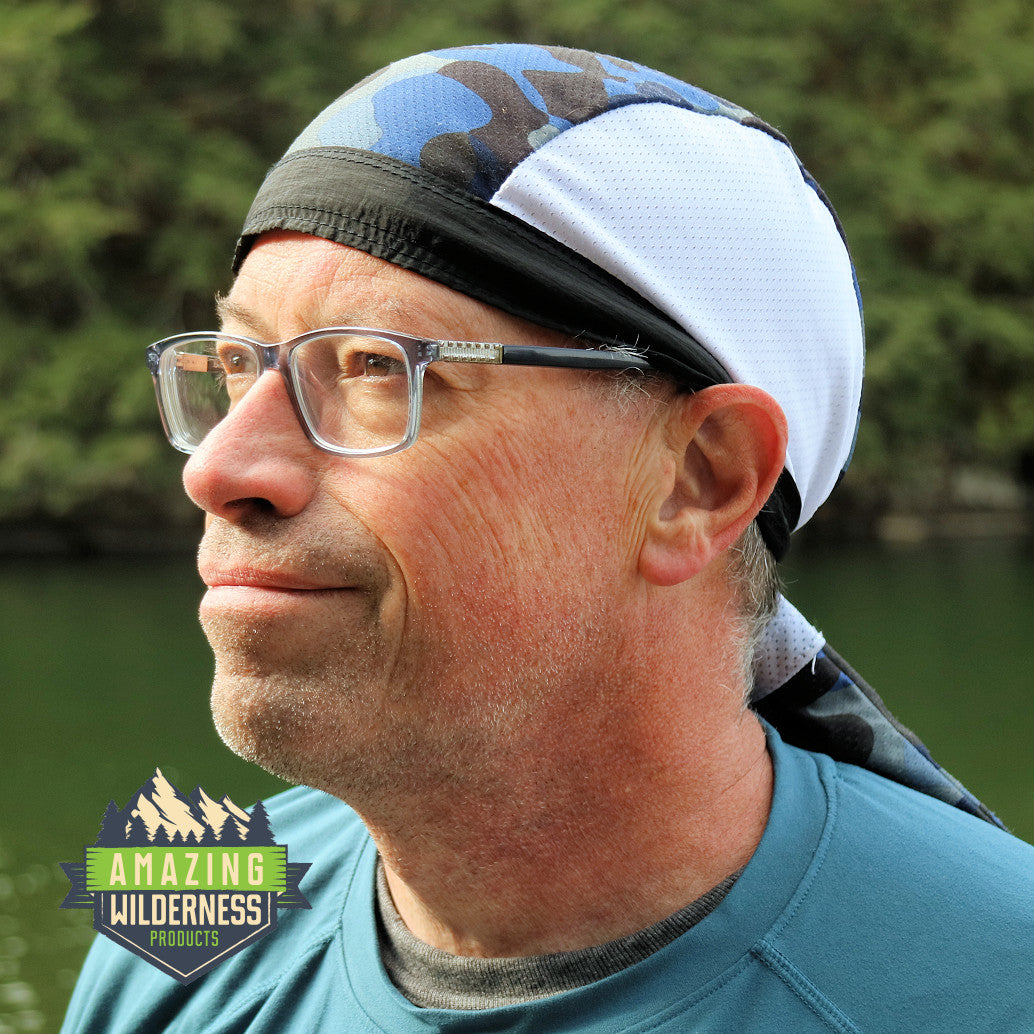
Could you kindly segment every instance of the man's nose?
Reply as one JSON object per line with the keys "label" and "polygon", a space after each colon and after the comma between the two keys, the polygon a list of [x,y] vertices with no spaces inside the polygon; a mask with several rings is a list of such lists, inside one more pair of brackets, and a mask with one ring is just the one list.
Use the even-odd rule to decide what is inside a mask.
{"label": "man's nose", "polygon": [[322,454],[307,438],[289,398],[284,380],[278,371],[265,372],[229,413],[206,437],[187,462],[182,475],[186,492],[195,503],[210,514],[232,521],[241,521],[257,513],[289,517],[301,512],[312,498],[318,479]]}

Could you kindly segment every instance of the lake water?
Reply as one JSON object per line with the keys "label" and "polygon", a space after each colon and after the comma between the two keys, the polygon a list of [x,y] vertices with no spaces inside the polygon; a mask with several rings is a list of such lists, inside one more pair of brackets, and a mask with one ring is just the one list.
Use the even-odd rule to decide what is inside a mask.
{"label": "lake water", "polygon": [[[212,729],[207,703],[212,660],[195,618],[201,589],[190,558],[80,562],[10,561],[0,564],[0,674],[5,716],[0,729],[0,1032],[56,1030],[92,932],[90,911],[58,909],[69,885],[57,863],[81,859],[84,844],[93,842],[109,798],[122,805],[157,767],[186,794],[199,782],[212,796],[228,795],[242,807],[278,791],[284,784],[229,754]],[[1034,654],[1030,632],[1034,618],[1034,547],[1021,540],[931,546],[815,549],[791,556],[785,570],[790,598],[826,633],[831,643],[875,686],[902,721],[916,729],[938,759],[1026,839],[1034,839],[1034,696],[1030,669]]]}

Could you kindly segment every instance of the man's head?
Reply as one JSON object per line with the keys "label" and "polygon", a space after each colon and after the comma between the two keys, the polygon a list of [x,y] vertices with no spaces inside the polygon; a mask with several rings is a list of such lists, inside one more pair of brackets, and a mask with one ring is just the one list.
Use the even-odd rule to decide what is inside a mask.
{"label": "man's head", "polygon": [[605,742],[635,752],[647,741],[707,736],[737,712],[741,690],[743,550],[753,523],[775,553],[829,491],[850,451],[860,386],[861,331],[851,266],[833,215],[782,139],[741,110],[637,65],[578,52],[507,45],[412,58],[371,77],[325,111],[274,168],[255,201],[238,250],[236,283],[222,305],[226,333],[266,343],[285,342],[327,326],[371,327],[421,339],[632,351],[656,370],[642,392],[615,392],[610,372],[436,362],[426,367],[420,433],[404,452],[374,457],[336,455],[313,444],[279,374],[261,376],[200,445],[184,475],[189,494],[211,515],[200,558],[209,591],[202,616],[218,660],[213,702],[220,729],[234,748],[274,769],[361,802],[447,779],[452,791],[493,756],[534,754],[541,762],[579,742],[588,772]]}

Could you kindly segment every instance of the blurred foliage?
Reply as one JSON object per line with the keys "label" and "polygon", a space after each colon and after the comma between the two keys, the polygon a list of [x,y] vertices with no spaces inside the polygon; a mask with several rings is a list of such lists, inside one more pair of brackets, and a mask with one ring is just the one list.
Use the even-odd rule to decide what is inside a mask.
{"label": "blurred foliage", "polygon": [[836,205],[852,245],[866,302],[869,357],[865,413],[855,463],[841,497],[875,515],[884,507],[943,506],[952,472],[963,465],[1034,466],[1034,186],[1029,155],[1034,128],[1034,16],[1025,0],[760,0],[450,0],[449,4],[383,0],[0,0],[0,468],[0,523],[83,529],[140,526],[173,529],[192,519],[177,484],[180,459],[161,438],[141,351],[150,339],[212,323],[212,295],[228,286],[231,247],[259,179],[311,117],[344,88],[388,61],[426,48],[499,40],[559,43],[619,54],[670,72],[743,104],[785,132]]}

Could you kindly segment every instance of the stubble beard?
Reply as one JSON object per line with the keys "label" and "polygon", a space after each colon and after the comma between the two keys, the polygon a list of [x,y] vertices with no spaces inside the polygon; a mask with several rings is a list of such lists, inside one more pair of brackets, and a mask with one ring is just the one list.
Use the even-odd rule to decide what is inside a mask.
{"label": "stubble beard", "polygon": [[293,783],[312,785],[343,797],[368,797],[387,781],[387,767],[376,763],[389,739],[383,718],[407,677],[397,669],[399,644],[386,632],[397,623],[399,599],[392,597],[388,572],[360,526],[329,532],[330,525],[314,518],[303,528],[257,516],[247,525],[236,527],[212,521],[201,547],[200,563],[234,566],[240,557],[258,569],[278,570],[281,564],[327,583],[355,586],[346,594],[297,613],[247,615],[202,607],[201,622],[216,659],[210,704],[216,729],[227,746],[240,756]]}
{"label": "stubble beard", "polygon": [[261,630],[215,628],[210,621],[205,627],[217,659],[211,701],[216,729],[227,746],[241,757],[290,782],[312,786],[337,796],[361,813],[382,815],[396,810],[400,804],[444,788],[453,794],[485,775],[483,757],[505,752],[523,712],[517,681],[510,687],[495,684],[490,700],[480,699],[475,686],[460,710],[432,650],[420,650],[420,670],[384,670],[384,653],[375,633],[350,638],[347,647],[328,641],[301,662],[257,669],[248,648],[261,636]]}
{"label": "stubble beard", "polygon": [[383,653],[376,632],[367,632],[362,639],[350,638],[347,648],[329,641],[303,662],[258,672],[239,662],[262,630],[217,628],[206,626],[217,660],[212,696],[213,718],[222,740],[239,756],[292,783],[312,786],[334,795],[380,825],[403,824],[435,798],[476,799],[512,796],[527,779],[517,775],[528,749],[539,745],[560,685],[571,677],[560,651],[541,661],[486,655],[478,671],[468,671],[462,687],[432,649],[418,650],[419,670],[383,671]]}
{"label": "stubble beard", "polygon": [[392,703],[385,699],[391,692],[375,674],[384,659],[375,634],[349,635],[347,645],[332,639],[310,643],[304,657],[297,653],[268,660],[260,652],[270,648],[270,634],[257,627],[229,628],[222,622],[205,621],[205,630],[217,659],[210,702],[216,730],[227,746],[241,757],[290,782],[313,786],[347,799],[361,799],[377,793],[387,781],[388,765],[378,762],[389,745],[382,716]]}

